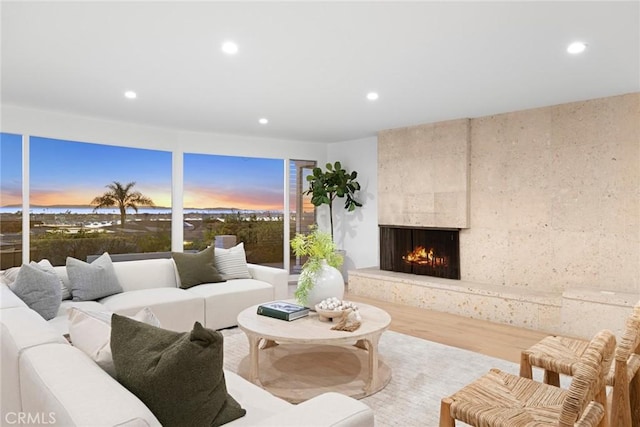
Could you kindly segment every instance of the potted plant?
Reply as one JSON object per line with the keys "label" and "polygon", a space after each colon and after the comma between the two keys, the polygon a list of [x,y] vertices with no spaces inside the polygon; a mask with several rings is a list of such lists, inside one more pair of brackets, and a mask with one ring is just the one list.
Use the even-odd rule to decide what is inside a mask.
{"label": "potted plant", "polygon": [[295,255],[308,257],[302,268],[294,298],[301,304],[313,308],[316,304],[329,297],[335,297],[342,299],[344,292],[344,279],[337,268],[343,263],[343,257],[336,251],[336,247],[330,234],[319,230],[316,226],[312,226],[310,234],[296,234],[291,241],[291,247]]}
{"label": "potted plant", "polygon": [[344,208],[349,212],[354,211],[356,207],[360,207],[363,205],[355,199],[354,195],[360,188],[360,184],[356,181],[357,175],[357,171],[349,172],[343,169],[340,162],[336,161],[333,165],[327,162],[325,171],[318,167],[314,168],[312,175],[306,176],[309,183],[309,189],[303,194],[311,195],[311,203],[317,207],[327,203],[329,208],[329,212],[331,228],[331,240],[334,236],[333,219],[333,203],[336,198],[346,198]]}

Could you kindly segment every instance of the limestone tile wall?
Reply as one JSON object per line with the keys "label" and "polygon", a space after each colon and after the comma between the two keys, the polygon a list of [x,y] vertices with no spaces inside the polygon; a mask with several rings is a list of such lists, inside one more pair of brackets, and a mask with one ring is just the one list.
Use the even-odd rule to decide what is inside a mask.
{"label": "limestone tile wall", "polygon": [[479,287],[475,283],[402,273],[389,272],[373,268],[366,268],[349,272],[349,293],[395,303],[451,313],[467,317],[555,333],[560,333],[561,303],[561,295],[536,292],[514,287],[507,290],[502,286],[489,286]]}
{"label": "limestone tile wall", "polygon": [[640,94],[626,95],[473,119],[470,124],[470,227],[460,233],[462,279],[467,281],[529,288],[546,292],[560,292],[577,287],[640,293]]}
{"label": "limestone tile wall", "polygon": [[469,151],[469,120],[457,120],[382,131],[378,135],[378,212],[379,224],[430,227],[464,228],[468,226],[468,173]]}

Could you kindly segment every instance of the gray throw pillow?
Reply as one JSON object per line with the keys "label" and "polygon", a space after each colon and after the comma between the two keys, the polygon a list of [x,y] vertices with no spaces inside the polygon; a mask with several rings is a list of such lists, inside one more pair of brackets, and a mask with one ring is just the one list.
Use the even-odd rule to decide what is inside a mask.
{"label": "gray throw pillow", "polygon": [[[0,279],[4,284],[10,285],[14,282],[21,267],[13,267],[6,270],[1,274]],[[71,294],[69,290],[61,278],[58,276],[60,284],[62,295],[62,300],[71,299]],[[50,261],[46,259],[43,259],[37,263],[37,264],[55,273],[55,270]]]}
{"label": "gray throw pillow", "polygon": [[109,253],[105,253],[96,259],[90,264],[71,257],[67,257],[66,262],[66,268],[69,279],[73,301],[91,301],[111,295],[124,292],[118,280]]}
{"label": "gray throw pillow", "polygon": [[111,347],[117,380],[144,403],[164,426],[218,426],[244,416],[246,412],[233,397],[228,394],[223,370],[223,337],[221,333],[204,327],[197,321],[192,331],[181,333],[158,328],[114,313],[111,320]]}
{"label": "gray throw pillow", "polygon": [[182,253],[176,252],[172,253],[172,257],[176,265],[180,279],[180,287],[186,289],[204,283],[213,283],[225,281],[214,266],[214,246],[210,247],[197,253]]}
{"label": "gray throw pillow", "polygon": [[30,264],[23,264],[20,268],[14,282],[9,285],[10,289],[32,309],[38,313],[46,320],[50,320],[56,316],[62,300],[62,293],[59,279],[52,267],[48,268],[40,265],[32,261]]}

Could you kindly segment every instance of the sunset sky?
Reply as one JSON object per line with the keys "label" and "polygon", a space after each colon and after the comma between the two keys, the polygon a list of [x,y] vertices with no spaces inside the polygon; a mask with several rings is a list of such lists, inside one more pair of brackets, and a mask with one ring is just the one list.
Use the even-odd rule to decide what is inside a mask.
{"label": "sunset sky", "polygon": [[[131,148],[30,137],[30,204],[35,205],[89,205],[93,198],[102,194],[107,190],[104,186],[116,180],[124,184],[133,181],[137,182],[134,189],[151,198],[157,206],[171,206],[171,152]],[[283,160],[195,154],[184,154],[184,208],[232,207],[240,209],[269,210],[283,210]],[[1,206],[21,203],[21,136],[2,134],[0,174]]]}

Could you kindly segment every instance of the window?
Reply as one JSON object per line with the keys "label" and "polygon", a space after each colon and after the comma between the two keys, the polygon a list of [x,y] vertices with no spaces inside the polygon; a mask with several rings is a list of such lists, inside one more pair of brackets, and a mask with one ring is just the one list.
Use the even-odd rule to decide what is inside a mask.
{"label": "window", "polygon": [[54,265],[65,265],[67,256],[84,260],[87,256],[107,252],[111,254],[167,251],[171,251],[171,152],[123,147],[34,137],[30,137],[30,206],[31,228],[30,233],[31,259],[38,260],[46,257]]}
{"label": "window", "polygon": [[184,193],[183,200],[184,222],[184,249],[202,250],[216,240],[216,245],[224,247],[243,242],[247,256],[247,261],[251,263],[283,267],[284,263],[283,251],[284,221],[283,215],[284,197],[284,160],[272,159],[184,153]]}
{"label": "window", "polygon": [[23,199],[22,190],[22,135],[0,133],[0,251],[0,270],[22,265],[22,203]]}

